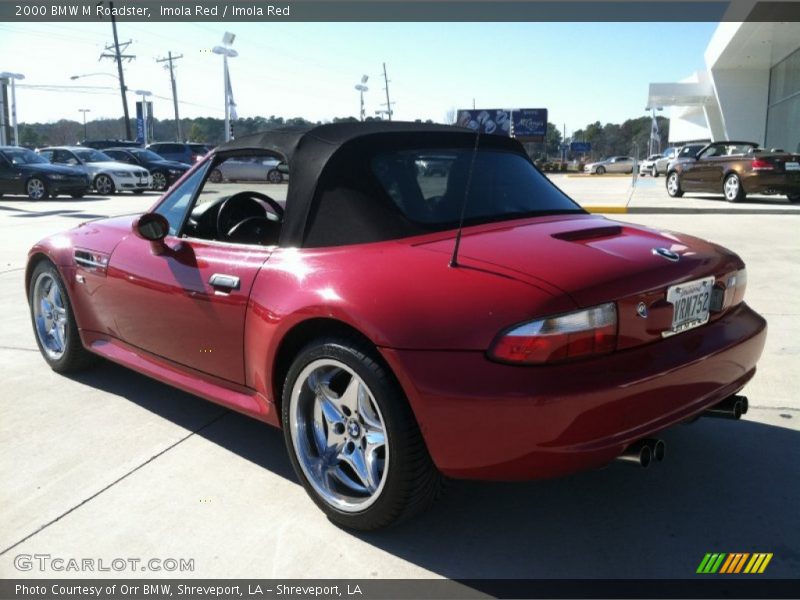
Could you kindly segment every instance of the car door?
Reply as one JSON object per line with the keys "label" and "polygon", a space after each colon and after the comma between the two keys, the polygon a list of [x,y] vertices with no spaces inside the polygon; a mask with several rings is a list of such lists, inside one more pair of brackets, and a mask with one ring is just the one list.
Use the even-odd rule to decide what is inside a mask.
{"label": "car door", "polygon": [[22,193],[24,189],[24,183],[21,169],[17,167],[0,152],[0,193]]}
{"label": "car door", "polygon": [[168,250],[161,254],[153,254],[150,242],[130,234],[115,249],[109,260],[103,304],[113,308],[113,327],[119,337],[127,343],[173,362],[235,383],[244,384],[244,331],[246,310],[250,292],[257,273],[270,254],[270,250],[210,241],[186,239],[170,236],[166,241]]}
{"label": "car door", "polygon": [[171,234],[165,241],[168,250],[159,254],[153,252],[150,242],[130,234],[118,244],[109,259],[106,284],[98,292],[100,305],[108,316],[106,328],[126,343],[183,366],[239,384],[244,384],[244,326],[249,294],[258,272],[271,253],[269,248],[180,237],[176,235],[193,196],[201,183],[205,169],[200,169],[171,193],[164,204],[174,207],[164,214],[171,223]]}
{"label": "car door", "polygon": [[720,193],[722,190],[722,181],[726,166],[729,161],[729,157],[725,153],[725,146],[712,146],[697,157],[697,160],[693,163],[691,171],[691,186],[695,191],[711,193]]}

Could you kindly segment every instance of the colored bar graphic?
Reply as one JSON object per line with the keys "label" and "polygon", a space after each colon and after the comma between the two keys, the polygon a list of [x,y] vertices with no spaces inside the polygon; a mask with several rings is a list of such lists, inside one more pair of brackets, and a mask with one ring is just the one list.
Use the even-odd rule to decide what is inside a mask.
{"label": "colored bar graphic", "polygon": [[773,553],[769,553],[765,555],[765,558],[760,567],[758,571],[759,574],[764,572],[767,566],[771,560],[773,556]]}
{"label": "colored bar graphic", "polygon": [[764,573],[767,566],[773,557],[773,553],[706,553],[703,558],[696,571],[699,574],[738,574],[742,573],[749,574]]}
{"label": "colored bar graphic", "polygon": [[720,573],[728,573],[736,556],[737,555],[731,554],[729,554],[720,571]]}

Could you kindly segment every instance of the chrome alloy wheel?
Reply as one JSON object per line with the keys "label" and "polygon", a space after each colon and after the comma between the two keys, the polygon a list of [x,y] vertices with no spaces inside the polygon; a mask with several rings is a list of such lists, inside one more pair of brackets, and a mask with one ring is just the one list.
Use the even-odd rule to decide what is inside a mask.
{"label": "chrome alloy wheel", "polygon": [[724,185],[724,195],[728,201],[732,201],[737,199],[739,195],[739,191],[740,183],[738,177],[734,175],[731,175],[725,180]]}
{"label": "chrome alloy wheel", "polygon": [[36,332],[41,345],[50,359],[57,360],[61,358],[67,348],[67,315],[63,292],[57,280],[50,273],[41,273],[35,283],[33,303]]}
{"label": "chrome alloy wheel", "polygon": [[386,427],[379,408],[370,390],[362,378],[342,362],[331,359],[319,359],[308,364],[297,377],[291,393],[289,418],[293,448],[305,476],[318,495],[330,506],[344,512],[359,512],[372,505],[380,495],[385,484],[390,460]]}
{"label": "chrome alloy wheel", "polygon": [[679,191],[678,174],[674,172],[670,174],[667,183],[667,188],[670,195],[674,195]]}
{"label": "chrome alloy wheel", "polygon": [[26,188],[27,193],[30,199],[36,200],[40,200],[44,198],[46,193],[46,189],[44,184],[39,178],[33,178],[28,181]]}
{"label": "chrome alloy wheel", "polygon": [[114,192],[114,184],[110,177],[106,175],[99,175],[96,180],[95,185],[97,192],[102,195],[108,195]]}
{"label": "chrome alloy wheel", "polygon": [[159,191],[167,190],[167,180],[165,174],[161,172],[156,172],[152,174],[151,185],[151,189]]}

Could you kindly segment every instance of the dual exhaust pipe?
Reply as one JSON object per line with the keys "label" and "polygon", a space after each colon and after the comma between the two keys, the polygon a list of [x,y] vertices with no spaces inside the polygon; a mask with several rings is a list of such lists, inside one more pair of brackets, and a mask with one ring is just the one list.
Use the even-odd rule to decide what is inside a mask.
{"label": "dual exhaust pipe", "polygon": [[[647,468],[653,461],[660,462],[664,460],[666,447],[664,441],[656,438],[646,438],[633,443],[624,450],[615,460],[642,468]],[[748,399],[744,396],[734,395],[703,411],[702,416],[737,420],[748,411]]]}
{"label": "dual exhaust pipe", "polygon": [[665,443],[662,439],[647,438],[638,441],[630,445],[615,460],[642,468],[648,468],[652,461],[659,462],[664,461],[666,447]]}

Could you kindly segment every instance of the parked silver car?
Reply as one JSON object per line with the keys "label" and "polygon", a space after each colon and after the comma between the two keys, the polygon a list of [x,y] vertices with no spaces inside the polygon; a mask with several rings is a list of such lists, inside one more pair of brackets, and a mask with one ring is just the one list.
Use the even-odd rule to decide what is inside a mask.
{"label": "parked silver car", "polygon": [[277,158],[266,158],[262,156],[254,156],[252,157],[240,157],[228,159],[214,168],[209,177],[212,182],[233,181],[257,181],[273,183],[282,183],[284,174],[278,169],[280,162]]}
{"label": "parked silver car", "polygon": [[597,162],[586,164],[584,168],[585,173],[601,175],[607,173],[632,173],[634,166],[634,158],[627,156],[615,156]]}

